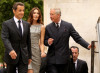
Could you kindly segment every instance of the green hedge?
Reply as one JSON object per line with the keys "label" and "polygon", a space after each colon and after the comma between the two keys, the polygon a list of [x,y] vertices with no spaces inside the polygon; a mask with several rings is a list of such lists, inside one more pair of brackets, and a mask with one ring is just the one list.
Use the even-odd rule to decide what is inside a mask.
{"label": "green hedge", "polygon": [[[32,8],[37,6],[38,7],[42,10],[41,11],[43,16],[43,1],[41,0],[0,0],[0,35],[1,33],[1,31],[2,27],[1,27],[3,22],[13,17],[12,7],[15,2],[23,2],[25,5],[25,13],[23,19],[26,20],[27,20],[29,13],[29,12]],[[1,35],[0,36],[0,62],[3,62],[4,51],[5,49],[1,39]]]}

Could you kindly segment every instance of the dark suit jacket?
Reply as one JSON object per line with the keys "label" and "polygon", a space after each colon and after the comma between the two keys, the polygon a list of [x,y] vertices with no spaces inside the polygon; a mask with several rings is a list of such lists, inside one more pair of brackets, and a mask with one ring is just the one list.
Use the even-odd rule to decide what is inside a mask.
{"label": "dark suit jacket", "polygon": [[0,68],[0,73],[7,73],[7,69],[6,68],[2,68],[1,70]]}
{"label": "dark suit jacket", "polygon": [[[4,22],[3,21],[2,27],[2,31],[1,35],[5,48],[5,55],[4,59],[7,64],[17,64],[19,59],[20,55],[21,54],[23,62],[26,64],[28,63],[28,59],[32,58],[31,57],[31,48],[30,33],[30,28],[29,23],[25,22],[27,21],[22,20],[24,32],[23,30],[23,35],[21,38],[21,34],[20,34],[15,22],[13,18],[9,20],[8,20]],[[15,60],[11,59],[10,55],[9,54],[11,50],[15,50],[15,51],[17,54],[17,58]]]}
{"label": "dark suit jacket", "polygon": [[[59,30],[57,29],[54,22],[53,22],[46,26],[45,37],[44,45],[45,43],[46,46],[50,46],[49,47],[47,55],[47,62],[53,64],[64,64],[68,63],[69,59],[70,59],[69,56],[70,55],[69,50],[69,40],[70,36],[78,43],[84,47],[87,48],[89,44],[84,40],[82,38],[77,32],[74,28],[71,23],[66,22],[62,20],[61,19],[61,24]],[[53,38],[54,40],[53,44],[51,45],[48,44],[48,40],[49,38]]]}
{"label": "dark suit jacket", "polygon": [[40,72],[38,73],[47,73],[47,61],[46,57],[42,58],[41,61]]}
{"label": "dark suit jacket", "polygon": [[77,66],[76,73],[88,73],[88,67],[86,62],[82,60],[78,59],[77,64]]}

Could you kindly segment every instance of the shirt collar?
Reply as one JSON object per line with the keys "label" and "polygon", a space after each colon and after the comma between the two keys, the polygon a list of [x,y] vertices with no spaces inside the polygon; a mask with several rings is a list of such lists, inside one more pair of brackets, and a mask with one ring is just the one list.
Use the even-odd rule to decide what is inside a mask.
{"label": "shirt collar", "polygon": [[[58,22],[59,28],[61,23],[61,18],[60,21]],[[57,25],[56,22],[55,25]]]}
{"label": "shirt collar", "polygon": [[60,21],[57,23],[60,24],[61,22],[61,18]]}
{"label": "shirt collar", "polygon": [[[19,20],[19,19],[17,19],[14,15],[14,20],[17,24]],[[20,20],[22,23],[22,19],[20,19]]]}
{"label": "shirt collar", "polygon": [[77,64],[77,61],[78,59],[73,63]]}

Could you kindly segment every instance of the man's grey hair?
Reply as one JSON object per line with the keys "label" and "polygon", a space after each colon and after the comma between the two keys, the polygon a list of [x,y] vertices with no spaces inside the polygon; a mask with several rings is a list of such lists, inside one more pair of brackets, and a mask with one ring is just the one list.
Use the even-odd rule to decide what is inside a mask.
{"label": "man's grey hair", "polygon": [[52,8],[49,10],[55,10],[56,15],[57,14],[60,14],[61,16],[61,9],[59,8]]}

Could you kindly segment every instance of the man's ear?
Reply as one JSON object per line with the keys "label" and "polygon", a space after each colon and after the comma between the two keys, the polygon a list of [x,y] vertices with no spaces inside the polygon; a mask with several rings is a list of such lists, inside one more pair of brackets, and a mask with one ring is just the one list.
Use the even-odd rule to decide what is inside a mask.
{"label": "man's ear", "polygon": [[13,12],[15,15],[15,10],[13,8]]}

